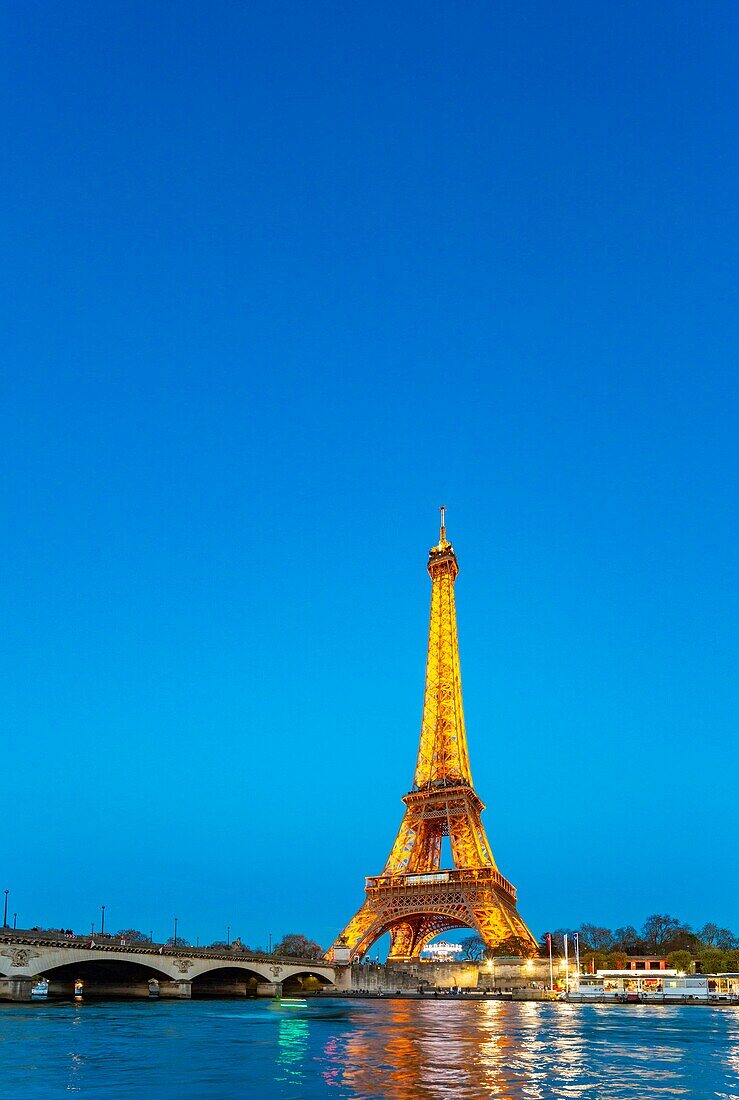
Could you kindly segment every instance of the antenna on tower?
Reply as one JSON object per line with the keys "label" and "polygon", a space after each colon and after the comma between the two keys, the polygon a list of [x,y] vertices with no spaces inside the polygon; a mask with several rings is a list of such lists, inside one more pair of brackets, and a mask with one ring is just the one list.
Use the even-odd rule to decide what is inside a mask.
{"label": "antenna on tower", "polygon": [[446,541],[446,537],[445,516],[446,506],[442,505],[440,508],[440,543],[444,543]]}

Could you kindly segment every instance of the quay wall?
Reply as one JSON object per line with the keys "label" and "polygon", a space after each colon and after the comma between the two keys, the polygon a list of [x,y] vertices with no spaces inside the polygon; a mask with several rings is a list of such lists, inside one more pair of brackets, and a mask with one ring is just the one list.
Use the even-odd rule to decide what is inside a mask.
{"label": "quay wall", "polygon": [[351,965],[351,990],[379,991],[386,993],[417,990],[421,986],[430,989],[449,989],[453,987],[505,991],[529,989],[549,985],[550,976],[548,959],[529,960],[513,957],[506,957],[490,961],[453,961],[447,962],[416,960],[405,962],[390,962],[386,964],[369,962]]}

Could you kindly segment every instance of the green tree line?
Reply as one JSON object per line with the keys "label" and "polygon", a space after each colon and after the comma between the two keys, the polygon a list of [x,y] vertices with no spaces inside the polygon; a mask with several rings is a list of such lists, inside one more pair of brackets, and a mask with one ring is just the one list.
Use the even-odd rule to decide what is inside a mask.
{"label": "green tree line", "polygon": [[[739,938],[729,929],[709,921],[699,929],[693,929],[689,924],[667,914],[653,914],[646,919],[640,931],[630,925],[614,929],[586,923],[577,928],[560,928],[552,932],[552,949],[555,956],[562,957],[564,935],[578,932],[581,961],[588,966],[592,963],[595,969],[620,969],[625,965],[627,957],[643,955],[665,958],[675,969],[687,972],[694,967],[704,973],[739,972]],[[546,935],[541,938],[541,952],[545,955],[548,951]]]}

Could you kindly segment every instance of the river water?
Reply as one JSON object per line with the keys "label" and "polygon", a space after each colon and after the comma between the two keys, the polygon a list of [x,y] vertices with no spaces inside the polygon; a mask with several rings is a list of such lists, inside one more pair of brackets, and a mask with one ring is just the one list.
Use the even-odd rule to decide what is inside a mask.
{"label": "river water", "polygon": [[315,1098],[387,1098],[391,1100],[455,1100],[569,1098],[573,1100],[635,1100],[679,1097],[739,1100],[739,1008],[574,1005],[535,1003],[324,999],[308,1001],[157,1001],[0,1004],[0,1096],[24,1100],[79,1094],[83,1097],[233,1100],[244,1098],[307,1100]]}

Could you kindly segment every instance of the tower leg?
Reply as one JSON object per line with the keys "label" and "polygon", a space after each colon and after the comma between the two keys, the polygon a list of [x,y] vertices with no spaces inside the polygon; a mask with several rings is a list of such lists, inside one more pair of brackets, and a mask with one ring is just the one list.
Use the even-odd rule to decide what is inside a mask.
{"label": "tower leg", "polygon": [[492,950],[510,940],[512,949],[525,955],[534,955],[538,950],[538,946],[531,932],[517,913],[498,903],[494,905],[475,906],[473,912],[477,929],[487,948]]}
{"label": "tower leg", "polygon": [[417,917],[398,923],[390,930],[391,942],[388,958],[397,959],[409,959],[419,952],[416,950],[423,918]]}
{"label": "tower leg", "polygon": [[[351,957],[356,958],[362,956],[381,933],[377,931],[375,926],[378,925],[378,915],[365,900],[361,907],[346,927],[339,938],[345,946],[349,948]],[[331,948],[327,954],[330,959],[332,954]]]}

